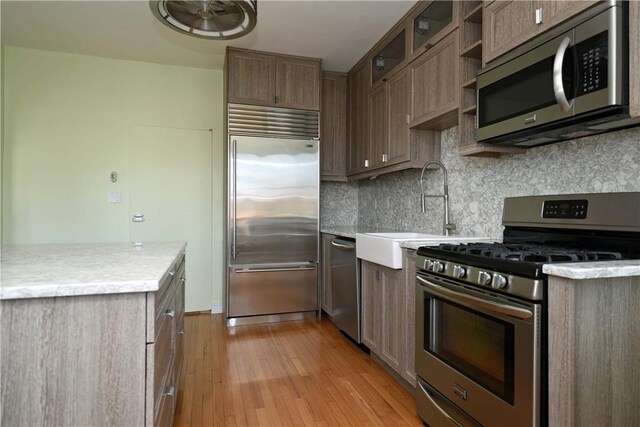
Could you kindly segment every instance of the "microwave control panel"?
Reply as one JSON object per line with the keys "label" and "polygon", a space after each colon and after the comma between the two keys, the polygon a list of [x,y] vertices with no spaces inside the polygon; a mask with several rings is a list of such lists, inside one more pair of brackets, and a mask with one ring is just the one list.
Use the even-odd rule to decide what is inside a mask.
{"label": "microwave control panel", "polygon": [[578,72],[580,77],[577,89],[577,96],[586,94],[606,88],[608,84],[608,32],[605,31],[579,43],[575,47],[575,52],[577,63]]}
{"label": "microwave control panel", "polygon": [[588,202],[587,200],[560,200],[556,201],[552,200],[547,200],[543,202],[542,218],[565,219],[585,219],[587,214]]}

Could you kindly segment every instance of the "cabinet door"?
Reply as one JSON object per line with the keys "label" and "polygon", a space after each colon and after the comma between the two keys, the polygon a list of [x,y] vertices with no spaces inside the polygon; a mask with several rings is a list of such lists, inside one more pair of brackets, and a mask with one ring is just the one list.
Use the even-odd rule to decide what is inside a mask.
{"label": "cabinet door", "polygon": [[266,105],[271,106],[275,105],[276,85],[276,61],[275,56],[250,52],[230,50],[228,54],[228,101],[231,103],[236,103],[256,105]]}
{"label": "cabinet door", "polygon": [[369,68],[368,63],[364,63],[361,67],[349,73],[349,100],[350,134],[349,140],[348,171],[348,175],[350,175],[366,170],[365,163],[369,161],[368,126],[368,99],[369,77]]}
{"label": "cabinet door", "polygon": [[544,30],[548,29],[561,23],[581,12],[589,7],[599,2],[595,0],[583,1],[566,1],[568,0],[558,1],[540,1],[536,2],[536,7],[540,9],[542,14],[542,22]]}
{"label": "cabinet door", "polygon": [[282,57],[276,57],[276,105],[279,107],[315,110],[319,110],[320,106],[320,62],[316,60]]}
{"label": "cabinet door", "polygon": [[539,6],[538,2],[515,0],[511,1],[496,1],[490,4],[485,8],[483,18],[483,57],[486,63],[505,53],[529,39],[542,30],[542,22],[536,23],[536,10]]}
{"label": "cabinet door", "polygon": [[380,267],[382,274],[382,287],[383,293],[382,297],[383,307],[382,347],[380,357],[399,374],[403,374],[404,350],[405,320],[403,315],[404,311],[405,295],[401,271]]}
{"label": "cabinet door", "polygon": [[320,161],[321,173],[321,180],[346,180],[347,116],[347,76],[344,74],[323,72],[322,91]]}
{"label": "cabinet door", "polygon": [[412,96],[411,111],[412,125],[417,125],[429,121],[458,108],[458,55],[457,30],[445,38],[415,61],[411,66],[411,88]]}
{"label": "cabinet door", "polygon": [[331,275],[331,261],[330,257],[331,251],[331,241],[333,236],[325,234],[322,234],[322,247],[321,260],[322,264],[321,271],[321,307],[327,314],[332,315],[332,298]]}
{"label": "cabinet door", "polygon": [[388,87],[387,95],[388,93],[388,143],[384,154],[386,166],[399,163],[410,160],[409,108],[409,81],[407,69],[395,74],[387,83]]}
{"label": "cabinet door", "polygon": [[369,93],[369,117],[368,122],[369,130],[368,141],[370,145],[370,150],[371,156],[369,168],[376,168],[382,166],[385,159],[382,155],[386,155],[388,142],[388,112],[387,97],[388,85],[380,85]]}
{"label": "cabinet door", "polygon": [[449,33],[454,30],[458,23],[459,6],[461,2],[449,0],[439,0],[437,1],[423,1],[424,8],[410,18],[410,26],[411,30],[410,47],[411,56],[410,60],[417,57],[422,52],[431,48],[441,39]]}
{"label": "cabinet door", "polygon": [[416,252],[412,250],[404,250],[403,269],[404,279],[404,290],[405,294],[404,299],[404,308],[403,313],[405,317],[406,331],[404,342],[404,359],[402,375],[407,381],[415,387],[416,385],[415,360],[415,298],[416,276]]}
{"label": "cabinet door", "polygon": [[378,266],[366,261],[362,261],[361,270],[361,280],[362,306],[361,333],[362,343],[366,345],[373,353],[380,355],[381,349],[382,327],[382,298],[381,273]]}

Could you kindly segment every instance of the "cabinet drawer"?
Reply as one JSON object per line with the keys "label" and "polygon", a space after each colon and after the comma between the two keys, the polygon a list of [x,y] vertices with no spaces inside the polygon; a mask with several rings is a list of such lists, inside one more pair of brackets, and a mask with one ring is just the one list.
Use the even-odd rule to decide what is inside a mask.
{"label": "cabinet drawer", "polygon": [[[153,393],[153,403],[157,403],[167,382],[174,382],[170,372],[171,362],[175,353],[175,313],[170,311],[163,315],[155,342],[147,345],[147,380],[148,384],[147,393]],[[175,303],[175,298],[172,298],[170,306],[173,307]]]}
{"label": "cabinet drawer", "polygon": [[[174,376],[170,375],[167,379],[162,389],[162,392],[155,408],[154,419],[153,425],[157,427],[170,427],[173,425],[173,421],[175,410],[177,394],[177,385],[174,381]],[[171,366],[171,373],[175,372],[175,367]]]}
{"label": "cabinet drawer", "polygon": [[174,297],[180,274],[184,277],[185,259],[184,251],[176,260],[164,278],[158,291],[147,293],[147,343],[153,343],[158,335],[163,317],[171,307],[175,311],[175,306],[168,307]]}

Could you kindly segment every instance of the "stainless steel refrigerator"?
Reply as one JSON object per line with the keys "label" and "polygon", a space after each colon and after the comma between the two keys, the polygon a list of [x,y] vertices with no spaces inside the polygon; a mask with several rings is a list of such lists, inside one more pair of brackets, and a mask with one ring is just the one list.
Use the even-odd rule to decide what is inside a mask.
{"label": "stainless steel refrigerator", "polygon": [[229,105],[229,133],[227,186],[228,198],[226,315],[230,325],[251,316],[271,316],[276,319],[290,313],[316,312],[318,305],[319,164],[318,112],[312,111],[237,105]]}

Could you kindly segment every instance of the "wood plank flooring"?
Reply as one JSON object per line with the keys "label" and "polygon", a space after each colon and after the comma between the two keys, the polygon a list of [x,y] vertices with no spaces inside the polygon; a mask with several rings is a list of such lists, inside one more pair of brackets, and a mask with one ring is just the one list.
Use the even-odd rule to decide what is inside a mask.
{"label": "wood plank flooring", "polygon": [[317,319],[235,327],[227,330],[220,314],[199,314],[185,316],[185,353],[174,426],[196,426],[203,425],[228,426],[423,426],[416,414],[414,397],[366,355],[345,339],[328,319]]}

